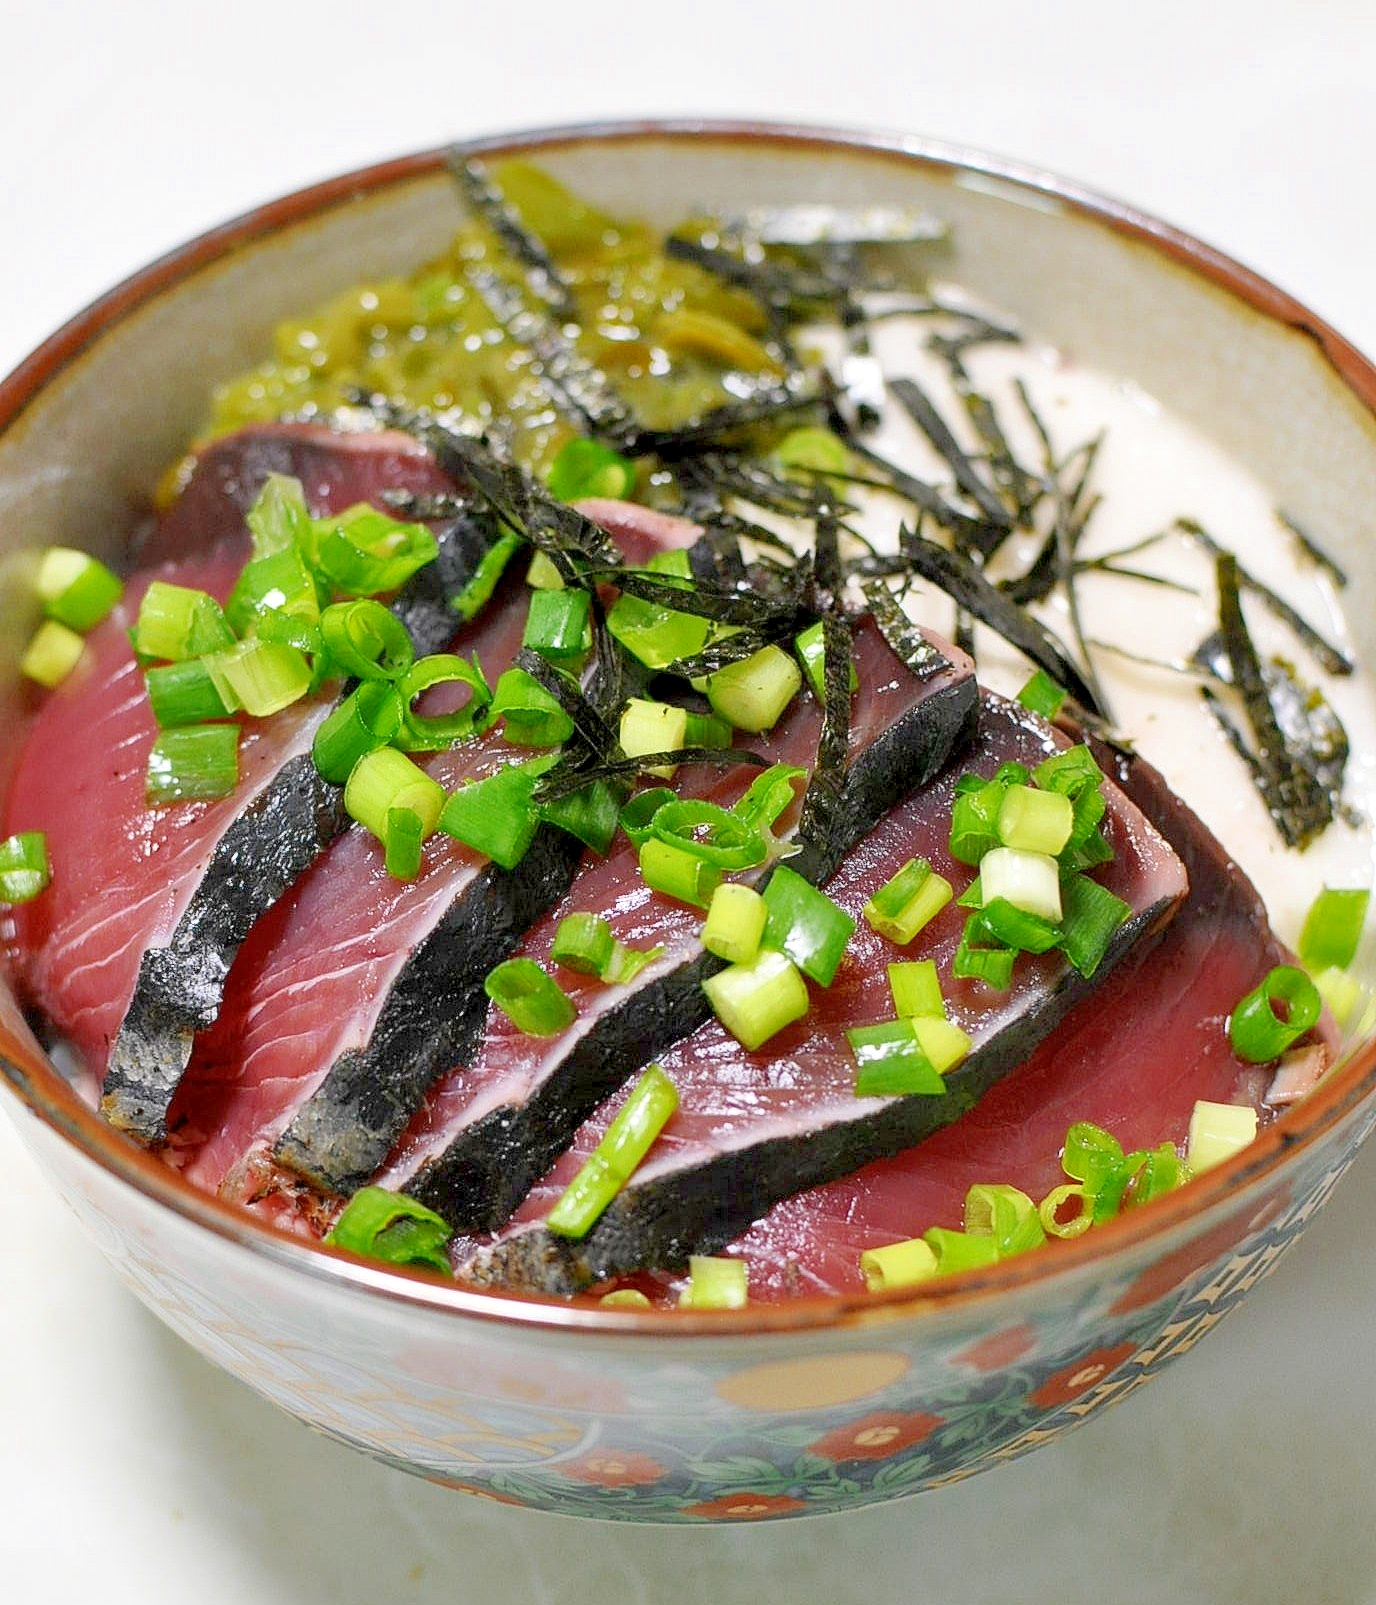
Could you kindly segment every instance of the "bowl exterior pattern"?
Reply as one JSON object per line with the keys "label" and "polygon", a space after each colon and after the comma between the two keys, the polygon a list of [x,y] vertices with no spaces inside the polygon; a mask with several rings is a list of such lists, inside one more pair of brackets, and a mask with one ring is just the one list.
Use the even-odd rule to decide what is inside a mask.
{"label": "bowl exterior pattern", "polygon": [[185,1222],[169,1234],[164,1211],[29,1120],[22,1126],[36,1153],[121,1277],[150,1308],[200,1352],[315,1429],[408,1472],[501,1502],[602,1518],[681,1522],[760,1520],[838,1511],[935,1487],[1036,1447],[1131,1391],[1202,1337],[1272,1268],[1337,1183],[1376,1117],[1359,1109],[1304,1154],[1284,1178],[1242,1204],[1090,1275],[1039,1282],[1000,1302],[996,1326],[978,1301],[943,1321],[894,1319],[816,1335],[762,1360],[760,1341],[644,1339],[573,1342],[561,1331],[508,1331],[495,1322],[461,1333],[445,1311],[405,1305],[310,1277]]}

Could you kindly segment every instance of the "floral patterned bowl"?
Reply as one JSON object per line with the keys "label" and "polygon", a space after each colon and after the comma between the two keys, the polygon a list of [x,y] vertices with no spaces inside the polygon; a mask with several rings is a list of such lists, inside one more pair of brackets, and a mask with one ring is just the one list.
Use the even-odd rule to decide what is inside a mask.
{"label": "floral patterned bowl", "polygon": [[[637,1520],[747,1520],[837,1510],[928,1488],[1032,1448],[1134,1388],[1201,1337],[1269,1270],[1331,1191],[1376,1118],[1376,1046],[1367,1041],[1242,1154],[1187,1187],[1054,1250],[942,1281],[922,1292],[703,1313],[612,1310],[485,1295],[304,1245],[195,1192],[96,1118],[45,1058],[8,993],[0,995],[0,1083],[24,1139],[130,1287],[192,1345],[306,1422],[391,1464],[494,1499],[569,1513]],[[895,201],[936,211],[954,224],[954,275],[1046,337],[1160,396],[1265,479],[1302,521],[1349,532],[1351,619],[1375,620],[1376,370],[1289,297],[1189,237],[1067,185],[928,144],[778,127],[655,124],[556,131],[486,143],[481,153],[528,152],[611,207],[668,221],[699,205],[794,200]],[[362,277],[401,270],[443,245],[456,220],[439,153],[421,154],[326,183],[249,214],[145,270],[72,321],[0,386],[0,530],[8,568],[35,529],[99,551],[116,549],[158,473],[194,428],[208,383],[248,365],[279,319]],[[27,621],[6,601],[0,719],[14,729],[22,714],[13,666]]]}

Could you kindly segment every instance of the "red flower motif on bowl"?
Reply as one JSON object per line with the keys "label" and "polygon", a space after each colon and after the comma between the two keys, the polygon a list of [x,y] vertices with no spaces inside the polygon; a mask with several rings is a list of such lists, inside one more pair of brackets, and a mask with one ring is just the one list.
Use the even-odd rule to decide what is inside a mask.
{"label": "red flower motif on bowl", "polygon": [[654,1459],[631,1451],[606,1448],[593,1451],[561,1467],[563,1475],[578,1481],[609,1488],[647,1485],[658,1481],[666,1474],[666,1468]]}
{"label": "red flower motif on bowl", "polygon": [[698,1517],[713,1520],[755,1520],[802,1511],[807,1508],[805,1502],[790,1496],[763,1494],[746,1491],[683,1507],[682,1514],[689,1517]]}
{"label": "red flower motif on bowl", "polygon": [[1040,1409],[1052,1409],[1069,1403],[1094,1387],[1136,1351],[1137,1344],[1130,1340],[1110,1347],[1099,1349],[1054,1373],[1029,1395],[1029,1403]]}
{"label": "red flower motif on bowl", "polygon": [[834,1461],[883,1459],[895,1455],[921,1441],[943,1422],[941,1417],[918,1411],[909,1413],[893,1412],[875,1412],[830,1432],[809,1446],[812,1453]]}

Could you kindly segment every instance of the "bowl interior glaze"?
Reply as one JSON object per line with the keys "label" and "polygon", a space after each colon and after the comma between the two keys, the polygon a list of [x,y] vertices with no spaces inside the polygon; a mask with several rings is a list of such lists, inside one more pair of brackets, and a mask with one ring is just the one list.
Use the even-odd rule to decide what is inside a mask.
{"label": "bowl interior glaze", "polygon": [[[1189,1189],[1111,1224],[1057,1254],[954,1279],[917,1298],[815,1301],[718,1317],[630,1314],[481,1295],[303,1247],[199,1195],[105,1127],[66,1089],[6,994],[0,998],[0,1053],[21,1130],[129,1283],[187,1339],[306,1420],[397,1465],[527,1504],[642,1519],[731,1519],[834,1508],[917,1490],[1033,1445],[1135,1383],[1198,1335],[1190,1303],[1225,1276],[1211,1309],[1240,1297],[1323,1198],[1375,1117],[1376,1049],[1368,1042],[1247,1153]],[[1132,380],[1248,466],[1351,570],[1348,610],[1365,660],[1376,657],[1376,419],[1376,373],[1335,332],[1255,275],[1171,229],[1060,182],[934,145],[783,128],[686,124],[557,131],[483,142],[480,155],[525,151],[605,207],[666,224],[697,209],[822,200],[921,207],[952,225],[939,269],[1088,364]],[[203,424],[208,387],[259,359],[277,322],[360,279],[404,271],[445,245],[460,217],[439,153],[424,153],[319,186],[233,222],[147,269],[71,322],[0,386],[0,726],[16,731],[26,703],[14,668],[32,618],[20,584],[33,545],[51,539],[117,554],[159,474]],[[947,1444],[939,1429],[982,1400],[986,1419]],[[720,1445],[756,1445],[753,1481]],[[1021,1401],[1012,1413],[989,1405],[994,1378]],[[827,1482],[826,1464],[867,1471]]]}

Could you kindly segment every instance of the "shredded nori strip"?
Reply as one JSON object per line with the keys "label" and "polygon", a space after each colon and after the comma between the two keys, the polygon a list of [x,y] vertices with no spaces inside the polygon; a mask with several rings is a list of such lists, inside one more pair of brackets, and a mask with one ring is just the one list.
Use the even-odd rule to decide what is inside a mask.
{"label": "shredded nori strip", "polygon": [[1279,521],[1294,537],[1307,556],[1328,574],[1340,589],[1345,589],[1349,583],[1347,574],[1292,516],[1283,509],[1277,509],[1276,515]]}
{"label": "shredded nori strip", "polygon": [[868,605],[877,626],[891,650],[915,673],[931,672],[942,660],[942,655],[908,617],[891,591],[879,581],[871,581],[862,587]]}
{"label": "shredded nori strip", "polygon": [[464,158],[458,150],[451,150],[446,157],[446,165],[468,205],[492,230],[508,254],[524,268],[527,285],[564,321],[574,321],[577,315],[570,291],[557,266],[541,241],[527,229],[491,179],[485,166],[475,160]]}
{"label": "shredded nori strip", "polygon": [[896,378],[890,384],[890,390],[951,468],[957,484],[978,506],[990,523],[1010,530],[1014,521],[1008,509],[977,471],[971,458],[960,445],[928,396],[914,381],[908,378]]}
{"label": "shredded nori strip", "polygon": [[1016,648],[1063,686],[1087,711],[1103,716],[1101,701],[1079,667],[1060,642],[1039,621],[1012,602],[990,582],[971,560],[921,537],[912,538],[905,547],[916,574],[950,595],[958,604]]}
{"label": "shredded nori strip", "polygon": [[[1355,666],[1346,655],[1328,641],[1284,599],[1237,564],[1234,556],[1237,584],[1257,597],[1277,617],[1290,627],[1329,673],[1341,676],[1352,675]],[[1222,555],[1233,556],[1192,518],[1176,518],[1175,527],[1198,543],[1216,559]]]}
{"label": "shredded nori strip", "polygon": [[640,755],[631,758],[615,757],[592,759],[580,765],[557,763],[540,777],[534,789],[534,796],[538,802],[554,802],[578,791],[597,780],[632,780],[648,770],[664,766],[713,765],[724,767],[741,764],[763,769],[769,766],[767,759],[749,749],[729,747],[687,747]]}
{"label": "shredded nori strip", "polygon": [[[1228,719],[1220,720],[1231,741],[1248,762],[1261,795],[1288,846],[1303,848],[1333,820],[1334,796],[1300,754],[1292,751],[1278,720],[1261,663],[1243,618],[1240,595],[1241,577],[1235,556],[1222,550],[1216,556],[1220,628],[1229,663],[1231,681],[1240,696],[1254,742],[1248,749]],[[1217,700],[1205,694],[1218,717]]]}

